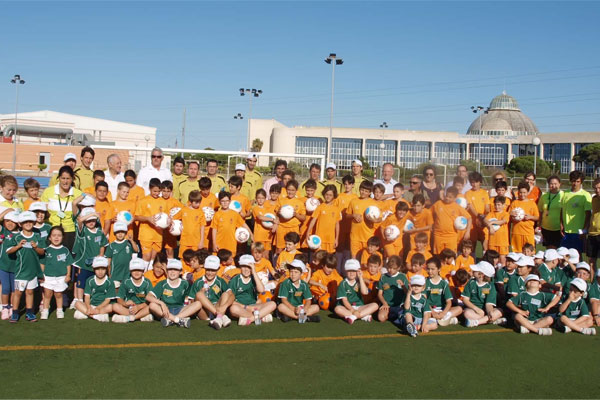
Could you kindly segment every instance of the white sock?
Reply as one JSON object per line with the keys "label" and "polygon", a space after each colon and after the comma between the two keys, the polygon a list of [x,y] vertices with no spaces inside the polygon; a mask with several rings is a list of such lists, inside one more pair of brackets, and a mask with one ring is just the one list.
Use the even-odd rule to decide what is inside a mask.
{"label": "white sock", "polygon": [[179,317],[175,317],[174,319],[174,323],[178,324],[180,322],[180,318]]}
{"label": "white sock", "polygon": [[129,320],[130,322],[134,322],[135,320],[135,315],[129,315]]}

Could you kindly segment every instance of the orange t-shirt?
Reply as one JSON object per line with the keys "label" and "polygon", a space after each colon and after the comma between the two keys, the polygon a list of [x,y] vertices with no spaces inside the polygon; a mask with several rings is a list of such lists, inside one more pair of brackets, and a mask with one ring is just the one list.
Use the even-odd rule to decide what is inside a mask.
{"label": "orange t-shirt", "polygon": [[[136,205],[135,201],[129,199],[124,201],[119,201],[119,200],[111,202],[111,215],[108,217],[111,219],[116,217],[120,212],[125,211],[130,212],[134,217],[136,210]],[[128,228],[127,235],[133,235],[133,231],[134,223],[131,223]],[[111,226],[110,237],[109,241],[111,242],[115,240],[114,232]]]}
{"label": "orange t-shirt", "polygon": [[418,253],[420,253],[424,255],[426,261],[433,256],[432,255],[428,250],[426,250],[423,252],[419,252],[415,249],[413,249],[408,252],[406,259],[406,264],[409,265],[410,265],[412,256]]}
{"label": "orange t-shirt", "polygon": [[166,273],[159,277],[158,277],[154,274],[154,270],[149,270],[144,273],[144,277],[149,280],[152,285],[152,286],[156,286],[157,283],[161,281],[166,279]]}
{"label": "orange t-shirt", "polygon": [[347,215],[358,214],[362,216],[362,222],[357,222],[350,216],[351,223],[350,230],[351,240],[366,243],[370,237],[374,236],[375,228],[376,228],[374,223],[367,220],[364,214],[367,208],[372,205],[376,205],[375,199],[367,198],[363,199],[357,198],[351,200],[346,211]]}
{"label": "orange t-shirt", "polygon": [[[527,216],[528,215],[539,217],[539,210],[536,203],[533,200],[527,199],[523,201],[519,200],[514,200],[509,209],[509,213],[516,208],[522,208]],[[512,234],[527,235],[534,235],[534,231],[535,221],[530,220],[524,221],[513,221],[512,230]]]}
{"label": "orange t-shirt", "polygon": [[[150,195],[143,197],[137,204],[136,213],[136,216],[151,217],[159,213],[165,213],[167,212],[165,200],[160,197],[154,198]],[[139,230],[139,240],[142,241],[162,243],[162,229],[156,227],[150,223],[146,222],[141,222]]]}
{"label": "orange t-shirt", "polygon": [[[367,262],[369,258],[372,254],[368,253],[367,249],[361,249],[358,254],[356,258],[360,260],[361,269],[364,271],[367,269]],[[381,259],[382,264],[384,260],[384,259],[383,255],[381,251],[376,251],[374,254],[378,255]]]}
{"label": "orange t-shirt", "polygon": [[[494,233],[490,233],[488,241],[489,246],[509,247],[509,236],[508,223],[499,226],[501,227]],[[493,211],[488,214],[485,219],[490,220],[494,218],[500,220],[508,222],[510,218],[508,211],[497,212]]]}
{"label": "orange t-shirt", "polygon": [[235,265],[231,265],[227,266],[221,265],[219,270],[216,275],[224,279],[229,283],[230,279],[237,275],[241,272],[239,268],[238,269]]}
{"label": "orange t-shirt", "polygon": [[[219,207],[218,199],[213,193],[209,193],[208,197],[201,196],[200,209],[207,207],[211,208],[216,211]],[[208,241],[213,239],[210,235],[211,228],[210,223],[212,221],[207,221],[207,225],[205,228],[205,242],[208,246]]]}
{"label": "orange t-shirt", "polygon": [[30,199],[32,198],[27,198],[23,203],[24,210],[29,210],[29,208],[32,203],[40,201],[40,199],[36,200]]}
{"label": "orange t-shirt", "polygon": [[[291,198],[279,196],[276,208],[277,213],[279,213],[280,208],[286,205],[291,205],[294,209],[297,214],[302,215],[306,215],[305,205],[304,201],[297,197]],[[288,220],[284,220],[280,215],[280,222],[279,227],[283,228],[287,230],[293,230],[299,233],[299,228],[302,222],[297,218],[295,216]]]}
{"label": "orange t-shirt", "polygon": [[472,205],[478,214],[486,214],[486,206],[489,206],[490,200],[488,192],[485,190],[480,188],[480,189],[476,191],[472,189],[465,193],[465,197],[467,200],[468,204]]}
{"label": "orange t-shirt", "polygon": [[317,207],[312,216],[316,221],[314,233],[320,237],[322,242],[331,244],[335,243],[335,227],[338,222],[341,221],[341,213],[339,207],[332,203],[330,204],[322,203]]}
{"label": "orange t-shirt", "polygon": [[170,211],[174,208],[178,208],[182,209],[184,206],[180,201],[171,196],[170,198],[166,199],[165,198],[167,213],[170,214]]}
{"label": "orange t-shirt", "polygon": [[[509,210],[508,209],[511,203],[511,199],[506,196],[505,197],[505,210]],[[495,198],[496,197],[490,197],[490,210],[495,210],[494,202]]]}
{"label": "orange t-shirt", "polygon": [[349,239],[351,223],[350,219],[345,218],[346,214],[347,208],[351,200],[359,198],[353,193],[340,193],[335,202],[341,212],[342,218],[340,222],[339,244],[342,243],[347,243]]}
{"label": "orange t-shirt", "polygon": [[268,259],[263,257],[258,261],[255,264],[255,271],[258,273],[274,274],[275,273],[275,269],[273,267],[271,263]]}
{"label": "orange t-shirt", "polygon": [[323,295],[328,291],[334,298],[337,294],[337,287],[342,280],[343,279],[335,269],[332,270],[331,274],[327,275],[321,268],[312,274],[311,280],[322,284],[328,288],[327,291],[324,290],[318,286],[314,285],[310,286],[311,293],[317,298]]}
{"label": "orange t-shirt", "polygon": [[231,195],[231,201],[239,201],[242,207],[242,211],[246,217],[247,215],[248,217],[249,210],[250,212],[251,203],[249,199],[245,195],[241,194]]}
{"label": "orange t-shirt", "polygon": [[237,247],[237,242],[235,238],[235,232],[237,228],[242,227],[245,223],[243,218],[235,211],[230,209],[222,210],[222,209],[216,212],[211,222],[212,229],[216,229],[216,243],[220,249],[229,249],[235,256]]}
{"label": "orange t-shirt", "polygon": [[284,265],[291,263],[294,259],[295,255],[300,253],[300,251],[299,250],[295,250],[291,252],[284,250],[279,255],[276,262],[276,266],[277,270],[280,270],[286,266]]}
{"label": "orange t-shirt", "polygon": [[[403,247],[403,241],[404,227],[409,217],[408,213],[401,219],[399,221],[395,213],[389,216],[380,226],[380,234],[387,246],[392,245],[397,248],[401,251]],[[386,228],[391,225],[394,225],[398,227],[400,231],[400,235],[392,242],[388,242],[385,238],[384,232]]]}
{"label": "orange t-shirt", "polygon": [[136,185],[130,189],[128,197],[129,200],[132,200],[137,203],[139,201],[145,197],[145,192],[143,188],[139,186]]}
{"label": "orange t-shirt", "polygon": [[452,272],[454,272],[458,270],[458,266],[455,264],[443,264],[441,267],[440,272],[440,276],[444,279],[450,283],[452,282],[452,276],[453,276]]}
{"label": "orange t-shirt", "polygon": [[528,199],[532,200],[537,204],[541,195],[541,191],[539,187],[538,186],[534,186],[530,191],[527,196]]}
{"label": "orange t-shirt", "polygon": [[[83,190],[84,193],[94,195],[92,196],[96,197],[96,193],[95,186],[91,186]],[[108,201],[112,201],[112,195],[110,191],[108,191],[106,198]]]}
{"label": "orange t-shirt", "polygon": [[433,222],[434,220],[433,229],[434,235],[456,235],[457,231],[454,226],[454,222],[457,217],[463,216],[469,219],[470,217],[468,212],[455,202],[447,203],[439,199],[432,207],[431,209],[433,213]]}
{"label": "orange t-shirt", "polygon": [[[203,210],[200,208],[195,209],[189,206],[186,206],[179,211],[173,218],[182,220],[183,228],[180,239],[180,247],[186,247],[199,248],[200,242],[202,238],[201,235],[201,227],[206,226],[206,222]],[[208,245],[204,242],[204,246]]]}
{"label": "orange t-shirt", "polygon": [[100,221],[103,227],[105,226],[106,222],[107,219],[111,219],[112,217],[112,206],[110,201],[106,199],[102,201],[96,200],[95,208],[96,212],[100,215]]}
{"label": "orange t-shirt", "polygon": [[254,242],[272,242],[273,234],[271,230],[264,227],[258,217],[264,217],[268,212],[276,216],[275,209],[275,205],[270,203],[269,201],[265,201],[265,202],[262,206],[254,205],[251,210],[253,217],[255,221],[254,228]]}
{"label": "orange t-shirt", "polygon": [[428,274],[425,269],[421,269],[421,270],[417,272],[413,272],[410,270],[409,269],[406,273],[407,280],[408,279],[409,282],[411,278],[416,275],[420,275],[426,277],[427,279],[428,275]]}
{"label": "orange t-shirt", "polygon": [[460,269],[464,269],[470,273],[471,273],[471,269],[470,266],[475,264],[474,259],[472,256],[465,257],[461,254],[462,255],[458,255],[455,261],[455,265],[457,266],[457,270]]}
{"label": "orange t-shirt", "polygon": [[[409,215],[408,219],[414,223],[414,228],[423,228],[427,226],[433,226],[433,215],[430,209],[424,208],[421,213],[416,213],[411,209],[408,214]],[[428,231],[424,231],[428,237],[427,248],[430,249],[430,240],[431,230],[426,230]],[[409,232],[411,240],[411,247],[414,247],[414,238],[416,233]]]}
{"label": "orange t-shirt", "polygon": [[363,278],[370,281],[367,283],[365,282],[368,289],[368,294],[362,296],[365,303],[368,303],[376,301],[378,292],[377,288],[377,284],[381,277],[381,273],[379,269],[376,274],[371,274],[368,269],[363,271]]}

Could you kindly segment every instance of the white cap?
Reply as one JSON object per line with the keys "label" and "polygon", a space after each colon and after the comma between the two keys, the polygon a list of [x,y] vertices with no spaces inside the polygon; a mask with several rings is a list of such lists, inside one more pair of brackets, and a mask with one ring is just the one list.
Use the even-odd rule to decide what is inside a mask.
{"label": "white cap", "polygon": [[100,256],[98,256],[93,258],[92,267],[95,268],[107,268],[108,266],[108,260],[106,257]]}
{"label": "white cap", "polygon": [[507,254],[506,258],[509,258],[514,261],[518,261],[521,258],[522,254],[513,252],[511,252]]}
{"label": "white cap", "polygon": [[481,261],[475,265],[471,265],[470,267],[472,271],[478,271],[489,277],[494,277],[495,275],[495,270],[494,268],[489,262],[485,261]]}
{"label": "white cap", "polygon": [[576,270],[579,269],[583,269],[589,271],[587,272],[591,272],[591,270],[590,266],[587,262],[583,261],[576,264]]}
{"label": "white cap", "polygon": [[540,281],[540,279],[538,275],[532,274],[530,274],[526,276],[525,280],[525,284],[529,281],[533,280]]}
{"label": "white cap", "polygon": [[237,163],[235,167],[235,171],[242,170],[240,171],[244,171],[246,170],[246,166],[244,164],[240,163]]}
{"label": "white cap", "polygon": [[96,211],[95,209],[91,207],[86,207],[88,208],[85,208],[81,211],[80,216],[86,221],[93,219],[97,219],[97,216],[95,215]]}
{"label": "white cap", "polygon": [[559,259],[560,257],[558,253],[555,249],[549,249],[545,251],[544,256],[545,261],[553,261]]}
{"label": "white cap", "polygon": [[544,259],[544,252],[540,250],[540,251],[537,252],[534,257],[536,259]]}
{"label": "white cap", "polygon": [[30,205],[29,210],[30,211],[47,211],[47,204],[44,202],[34,202]]}
{"label": "white cap", "polygon": [[256,158],[257,159],[258,157],[256,153],[248,153],[247,158],[248,159]]}
{"label": "white cap", "polygon": [[128,230],[128,226],[126,223],[122,222],[115,222],[115,223],[113,227],[113,231],[114,233],[119,232],[127,232]]}
{"label": "white cap", "polygon": [[535,264],[533,257],[523,255],[516,263],[519,266],[534,266]]}
{"label": "white cap", "polygon": [[577,250],[577,249],[572,248],[568,250],[569,252],[569,261],[572,263],[578,263],[580,260],[580,256],[578,251]]}
{"label": "white cap", "polygon": [[253,256],[248,254],[244,254],[246,255],[243,255],[239,258],[238,265],[242,266],[242,265],[246,266],[250,266],[254,265],[256,261],[255,260]]}
{"label": "white cap", "polygon": [[36,214],[30,211],[26,211],[21,213],[20,213],[18,217],[18,222],[21,223],[28,222],[26,221],[32,222],[36,222],[37,219]]}
{"label": "white cap", "polygon": [[425,285],[426,281],[424,276],[420,275],[415,275],[411,277],[410,281],[410,285],[416,285],[421,286]]}
{"label": "white cap", "polygon": [[180,260],[174,259],[168,259],[167,265],[166,269],[169,269],[182,270],[182,264]]}
{"label": "white cap", "polygon": [[569,250],[565,247],[559,247],[557,250],[558,253],[561,258],[564,258],[565,256],[569,255]]}
{"label": "white cap", "polygon": [[331,169],[336,170],[337,168],[335,163],[331,162],[326,164],[326,169]]}
{"label": "white cap", "polygon": [[305,263],[300,260],[296,259],[294,259],[288,266],[288,268],[296,268],[300,269],[302,273],[306,272],[307,271]]}
{"label": "white cap", "polygon": [[136,257],[137,258],[132,258],[129,264],[129,271],[138,270],[144,271],[145,269],[145,264],[144,260]]}
{"label": "white cap", "polygon": [[358,160],[360,159],[356,159],[351,162],[354,163],[355,163],[360,166],[363,166],[362,161]]}
{"label": "white cap", "polygon": [[360,268],[360,264],[358,260],[354,259],[347,259],[344,266],[345,271],[358,271]]}
{"label": "white cap", "polygon": [[73,153],[68,153],[64,155],[63,161],[66,162],[68,160],[77,160],[77,156]]}
{"label": "white cap", "polygon": [[220,260],[217,256],[211,255],[207,257],[206,258],[204,262],[204,268],[208,270],[218,270],[220,267]]}
{"label": "white cap", "polygon": [[15,223],[19,223],[19,212],[15,211],[10,211],[5,215],[3,219],[11,221]]}
{"label": "white cap", "polygon": [[587,284],[583,279],[579,278],[574,278],[570,283],[570,285],[573,285],[577,287],[580,291],[585,292],[587,289]]}
{"label": "white cap", "polygon": [[91,207],[95,206],[96,202],[96,200],[93,196],[89,196],[87,195],[77,204],[84,207]]}

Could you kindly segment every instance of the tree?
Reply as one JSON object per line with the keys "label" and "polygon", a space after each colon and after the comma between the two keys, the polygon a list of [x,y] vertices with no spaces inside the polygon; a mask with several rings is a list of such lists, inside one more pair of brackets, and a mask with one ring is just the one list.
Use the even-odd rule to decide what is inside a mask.
{"label": "tree", "polygon": [[600,143],[595,143],[584,146],[573,158],[573,161],[578,162],[594,165],[596,172],[595,176],[599,173],[600,165]]}
{"label": "tree", "polygon": [[263,141],[257,138],[255,138],[252,143],[251,150],[251,151],[255,152],[259,152],[261,151],[264,144]]}
{"label": "tree", "polygon": [[[507,170],[510,174],[523,174],[534,170],[534,156],[523,156],[513,158],[508,165]],[[552,170],[552,165],[550,165],[546,162],[538,157],[536,163],[536,174],[539,176],[547,176],[551,174]]]}

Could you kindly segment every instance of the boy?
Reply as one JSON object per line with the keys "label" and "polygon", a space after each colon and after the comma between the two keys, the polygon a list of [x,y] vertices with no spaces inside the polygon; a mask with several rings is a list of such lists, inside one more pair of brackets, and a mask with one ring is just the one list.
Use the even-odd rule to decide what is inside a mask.
{"label": "boy", "polygon": [[131,260],[134,254],[137,256],[139,249],[132,236],[126,236],[128,228],[126,223],[121,222],[116,222],[114,225],[115,240],[109,244],[105,253],[105,254],[109,261],[110,270],[110,276],[114,283],[116,289],[119,289],[120,285],[129,277]]}
{"label": "boy", "polygon": [[96,193],[95,195],[96,199],[95,208],[97,213],[98,213],[101,226],[104,233],[109,234],[112,215],[111,208],[111,203],[107,197],[109,192],[108,184],[103,181],[96,184]]}
{"label": "boy", "polygon": [[151,268],[144,273],[144,277],[149,280],[153,287],[154,287],[161,281],[166,279],[166,268],[168,260],[164,253],[157,253]]}
{"label": "boy", "polygon": [[504,199],[503,203],[504,207],[504,210],[508,209],[511,203],[511,199],[507,196],[508,188],[506,181],[497,181],[494,186],[496,192],[496,196],[490,198],[490,205],[491,209],[494,209],[494,202],[496,197],[498,197],[502,196]]}
{"label": "boy", "polygon": [[406,260],[410,261],[415,254],[421,254],[424,256],[424,260],[431,258],[432,254],[427,250],[428,242],[428,236],[426,232],[420,232],[415,235],[414,242],[414,249],[410,250],[406,256]]}
{"label": "boy", "polygon": [[140,222],[139,229],[139,239],[142,252],[142,258],[148,264],[155,257],[157,253],[161,251],[163,243],[163,230],[156,225],[156,218],[158,213],[168,213],[167,205],[164,199],[160,197],[161,191],[160,184],[160,180],[156,178],[152,178],[149,183],[149,188],[150,194],[138,201],[135,216],[135,220]]}
{"label": "boy", "polygon": [[402,320],[397,324],[403,325],[406,332],[412,337],[418,336],[419,329],[424,333],[437,329],[438,325],[436,319],[431,317],[431,311],[430,304],[427,298],[423,293],[426,282],[425,277],[419,275],[415,275],[410,280],[410,285],[407,291],[404,303],[404,312]]}
{"label": "boy", "polygon": [[454,224],[457,217],[465,217],[468,222],[463,239],[470,239],[470,235],[472,222],[471,217],[468,212],[455,202],[458,193],[457,189],[453,187],[447,188],[443,199],[436,202],[431,208],[433,215],[433,231],[434,243],[433,254],[439,254],[444,249],[449,249],[456,252],[458,248],[458,233]]}
{"label": "boy", "polygon": [[395,212],[396,208],[399,203],[405,203],[409,207],[409,203],[403,198],[404,192],[404,185],[401,183],[396,183],[393,187],[393,197],[385,201],[386,205],[385,208],[393,213]]}
{"label": "boy", "polygon": [[[173,192],[173,183],[169,180],[161,181],[160,187],[161,191],[161,195],[166,204],[165,211],[171,218],[183,208],[183,204],[178,200],[172,196]],[[163,247],[168,258],[174,258],[174,250],[177,246],[177,237],[170,234],[169,229],[163,229]]]}
{"label": "boy", "polygon": [[368,259],[366,263],[366,267],[363,271],[363,279],[366,285],[368,290],[368,294],[362,297],[366,303],[375,302],[377,301],[377,294],[376,285],[381,277],[381,273],[382,259],[379,254],[372,254]]}
{"label": "boy", "polygon": [[583,279],[575,278],[570,283],[570,288],[568,296],[564,299],[559,307],[559,312],[561,313],[560,320],[565,334],[573,331],[579,332],[585,335],[595,335],[597,331],[593,327],[593,320],[586,302],[583,297],[587,289],[587,284]]}
{"label": "boy", "polygon": [[351,220],[350,233],[350,247],[351,257],[355,258],[360,250],[367,248],[367,242],[370,237],[374,236],[375,228],[375,222],[381,222],[381,220],[373,222],[366,219],[364,213],[369,206],[375,205],[374,200],[370,198],[373,186],[370,181],[364,180],[359,187],[359,198],[351,200],[346,210],[346,218]]}
{"label": "boy", "polygon": [[470,172],[468,178],[472,188],[464,194],[468,203],[467,210],[471,215],[473,221],[470,227],[471,229],[469,237],[464,237],[473,241],[474,247],[479,240],[483,245],[485,241],[485,234],[483,230],[483,220],[490,210],[490,201],[488,192],[481,188],[483,178],[481,174],[477,172]]}
{"label": "boy", "polygon": [[378,299],[381,304],[378,314],[378,321],[383,322],[390,320],[395,322],[403,313],[403,308],[406,292],[409,286],[406,275],[400,272],[400,265],[401,261],[398,256],[392,256],[398,261],[393,263],[391,258],[386,265],[387,272],[383,274],[377,284],[378,294]]}
{"label": "boy", "polygon": [[308,285],[305,281],[301,280],[301,275],[307,271],[306,265],[301,260],[293,260],[288,266],[289,278],[282,282],[279,288],[278,296],[280,300],[280,305],[276,308],[279,312],[279,317],[282,322],[288,322],[292,319],[296,320],[300,323],[309,322],[320,322],[319,311],[319,306],[312,303],[312,296]]}
{"label": "boy", "polygon": [[295,256],[301,252],[297,249],[300,239],[300,235],[296,232],[288,232],[284,237],[285,249],[281,251],[277,259],[275,268],[277,273],[281,275],[285,275],[286,265],[292,262]]}
{"label": "boy", "polygon": [[195,281],[194,276],[195,274],[200,273],[201,276],[202,268],[197,252],[191,249],[188,249],[183,252],[182,257],[182,271],[181,278],[187,280],[190,284]]}
{"label": "boy", "polygon": [[114,309],[110,301],[116,297],[116,292],[112,280],[108,278],[108,259],[102,256],[96,256],[91,263],[95,274],[89,277],[85,285],[85,300],[76,299],[74,319],[86,319],[90,317],[100,322],[109,322],[109,314]]}
{"label": "boy", "polygon": [[409,279],[416,275],[421,275],[427,277],[427,273],[424,268],[426,259],[422,253],[416,253],[409,259],[409,267],[406,273],[407,278]]}
{"label": "boy", "polygon": [[[384,220],[380,226],[379,235],[385,239],[383,250],[386,258],[390,257],[393,255],[398,255],[402,254],[403,248],[403,239],[404,241],[403,229],[408,219],[408,215],[409,205],[403,200],[397,202],[395,206],[395,213]],[[400,234],[394,241],[388,241],[385,237],[385,229],[391,225],[395,225],[400,230]]]}
{"label": "boy", "polygon": [[29,210],[30,205],[35,202],[40,202],[39,190],[40,192],[40,184],[36,179],[32,178],[27,178],[24,182],[23,186],[27,195],[27,199],[23,203],[24,210]]}
{"label": "boy", "polygon": [[[310,236],[313,231],[308,229],[311,224],[315,210],[310,212],[305,208],[306,214],[306,218],[302,223],[300,227],[299,232],[301,239],[301,248],[306,249],[308,248],[307,242],[308,236]],[[320,203],[320,198],[315,196],[317,187],[317,182],[312,179],[308,179],[304,184],[304,191],[306,196],[301,199],[305,202],[305,207],[308,199],[315,198]],[[333,231],[335,235],[335,228]]]}
{"label": "boy", "polygon": [[265,291],[268,292],[274,289],[277,285],[277,281],[269,279],[269,276],[274,277],[276,272],[271,263],[264,255],[265,253],[265,248],[262,242],[254,242],[251,247],[251,253],[255,260],[255,267],[257,274],[265,287]]}
{"label": "boy", "polygon": [[362,277],[362,273],[358,260],[350,259],[345,262],[346,278],[342,281],[338,287],[337,296],[337,304],[334,310],[335,314],[344,319],[348,324],[352,325],[358,318],[369,323],[372,319],[372,315],[378,308],[377,303],[373,303],[365,304],[361,295],[368,295],[368,290]]}
{"label": "boy", "polygon": [[514,319],[522,334],[533,332],[539,335],[551,335],[552,331],[550,328],[554,321],[553,317],[546,314],[559,302],[560,297],[550,293],[539,291],[540,285],[540,281],[538,275],[530,274],[525,278],[526,291],[522,292],[518,295],[510,299],[506,304],[507,308],[514,312]]}
{"label": "boy", "polygon": [[[136,201],[129,199],[130,187],[126,182],[120,182],[117,186],[117,195],[115,200],[110,203],[111,207],[110,214],[110,224],[112,225],[116,223],[116,219],[118,214],[125,211],[134,216],[136,211]],[[127,236],[132,236],[133,238],[135,225],[133,222],[128,225]],[[114,242],[115,238],[114,226],[110,226],[110,235],[109,240]]]}
{"label": "boy", "polygon": [[[104,171],[100,170],[95,170],[93,173],[93,185],[82,189],[83,193],[90,194],[95,197],[96,195],[96,185],[100,182],[104,182],[105,178],[105,174]],[[107,196],[108,200],[112,200],[110,191]]]}
{"label": "boy", "polygon": [[206,177],[201,177],[198,182],[199,190],[200,188],[201,199],[199,208],[204,211],[206,223],[205,232],[205,241],[204,247],[211,248],[208,242],[212,240],[212,236],[210,224],[214,216],[215,211],[219,208],[219,201],[216,195],[211,192],[212,182],[210,178]]}
{"label": "boy", "polygon": [[217,276],[224,278],[228,283],[232,278],[240,273],[240,269],[236,267],[234,260],[233,253],[226,249],[221,249],[217,252],[217,256],[220,261],[220,268]]}
{"label": "boy", "polygon": [[229,208],[231,200],[231,193],[224,191],[220,191],[218,197],[221,209],[216,212],[211,222],[212,242],[213,252],[216,253],[221,249],[227,249],[235,256],[237,249],[237,242],[235,236],[236,228],[243,227],[248,230],[251,239],[253,242],[253,236],[251,231],[239,213]]}
{"label": "boy", "polygon": [[504,210],[505,205],[504,200],[505,200],[504,196],[498,195],[493,200],[494,211],[490,212],[484,219],[484,224],[488,231],[488,242],[487,249],[497,251],[500,256],[500,263],[505,266],[506,256],[509,252],[509,225],[508,225],[510,217],[508,212]]}
{"label": "boy", "polygon": [[286,195],[284,197],[282,189],[282,194],[278,199],[278,203],[276,209],[277,213],[279,214],[281,208],[287,205],[294,207],[294,215],[289,219],[284,219],[280,216],[280,222],[277,228],[275,239],[276,250],[277,254],[281,253],[285,246],[285,235],[290,232],[300,233],[300,226],[306,219],[306,211],[304,201],[296,196],[298,185],[298,181],[291,179],[285,187],[286,191]]}
{"label": "boy", "polygon": [[561,283],[557,272],[557,268],[559,263],[559,257],[558,252],[554,249],[548,249],[544,254],[544,263],[538,268],[542,290],[556,293],[561,290]]}
{"label": "boy", "polygon": [[236,201],[240,202],[241,206],[240,216],[244,219],[249,216],[251,203],[248,197],[241,193],[241,188],[243,184],[243,179],[240,177],[235,175],[230,177],[228,184],[229,186],[229,191],[231,194],[231,201]]}
{"label": "boy", "polygon": [[201,207],[202,196],[200,190],[194,190],[189,193],[188,198],[188,206],[181,209],[178,213],[174,215],[174,219],[181,219],[183,226],[183,230],[181,234],[179,246],[179,257],[181,258],[186,250],[197,250],[205,247],[205,230],[206,223],[205,214]]}
{"label": "boy", "polygon": [[367,241],[367,245],[366,249],[359,250],[360,257],[356,256],[360,261],[361,269],[365,270],[367,267],[367,262],[370,257],[377,254],[380,258],[380,260],[383,260],[383,255],[381,252],[381,239],[377,236],[371,236]]}
{"label": "boy", "polygon": [[333,254],[327,254],[321,264],[322,268],[318,269],[313,273],[309,282],[311,291],[320,308],[324,310],[330,309],[333,304],[331,299],[336,297],[339,284],[343,279],[336,270],[337,264],[337,257]]}
{"label": "boy", "polygon": [[520,259],[521,255],[516,253],[511,252],[506,256],[505,267],[499,268],[496,272],[494,281],[497,292],[498,300],[498,305],[502,306],[506,303],[507,299],[506,291],[508,287],[508,283],[512,277],[516,274],[517,265],[516,262]]}
{"label": "boy", "polygon": [[500,309],[496,307],[497,294],[494,286],[489,282],[495,276],[495,269],[491,264],[485,261],[480,261],[479,263],[471,266],[473,272],[474,278],[467,283],[462,293],[461,298],[464,304],[464,315],[466,320],[465,327],[474,327],[489,323],[496,325],[501,325],[506,323],[506,319]]}
{"label": "boy", "polygon": [[142,259],[134,258],[129,263],[129,268],[130,277],[125,279],[118,289],[117,302],[112,304],[114,314],[112,318],[112,322],[121,323],[133,322],[137,320],[145,322],[153,321],[153,317],[150,313],[150,309],[146,301],[146,297],[153,287],[149,280],[144,277],[145,262]]}
{"label": "boy", "polygon": [[473,243],[469,240],[463,240],[461,247],[461,253],[456,259],[455,263],[458,269],[463,269],[470,273],[470,265],[476,264],[472,255],[473,249]]}
{"label": "boy", "polygon": [[[331,253],[335,252],[338,246],[341,222],[341,215],[337,201],[337,188],[333,185],[326,185],[322,190],[321,194],[324,200],[315,210],[312,214],[305,238],[305,242],[312,232],[320,237],[322,242],[320,249]],[[307,189],[307,195],[311,193],[311,189]]]}
{"label": "boy", "polygon": [[[513,252],[522,252],[524,243],[535,243],[534,236],[534,227],[539,218],[539,211],[536,203],[527,197],[529,190],[529,184],[525,182],[521,182],[518,186],[518,199],[511,203],[509,210],[513,222],[511,236],[511,244]],[[520,209],[524,212],[524,216],[521,218],[516,209]]]}
{"label": "boy", "polygon": [[[458,269],[455,263],[456,253],[450,249],[446,248],[440,252],[439,258],[440,264],[440,269],[439,273],[442,279],[446,280],[449,283],[451,283],[453,277]],[[428,270],[428,264],[425,269]]]}

